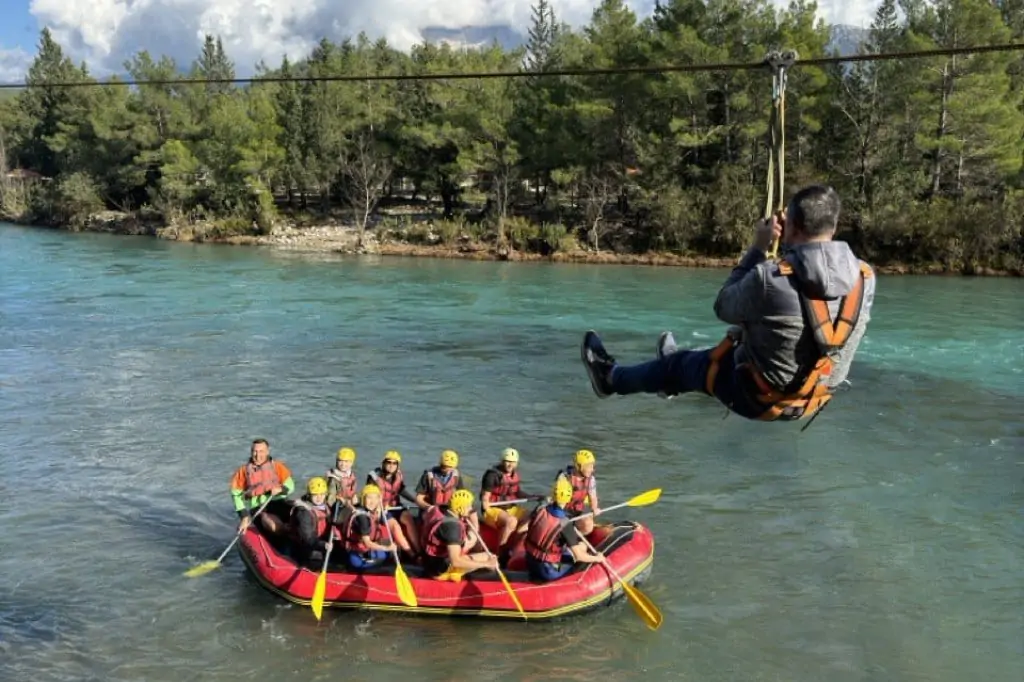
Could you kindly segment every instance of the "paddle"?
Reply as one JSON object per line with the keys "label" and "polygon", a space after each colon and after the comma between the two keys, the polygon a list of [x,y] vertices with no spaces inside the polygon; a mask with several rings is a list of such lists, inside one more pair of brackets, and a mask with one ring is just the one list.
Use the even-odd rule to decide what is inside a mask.
{"label": "paddle", "polygon": [[[233,540],[217,559],[199,564],[184,572],[185,577],[197,577],[203,575],[212,571],[220,566],[223,559],[232,548],[241,536],[244,531],[240,529]],[[254,521],[264,510],[267,505],[273,498],[268,498],[251,517],[251,521]]]}
{"label": "paddle", "polygon": [[327,545],[327,549],[322,569],[318,577],[311,602],[311,607],[315,616],[318,621],[321,619],[325,596],[327,571],[330,554],[333,548],[334,540],[333,535],[334,531],[334,527],[332,526],[328,529],[331,534],[331,540]]}
{"label": "paddle", "polygon": [[[392,551],[396,566],[395,573],[398,594],[402,602],[408,606],[414,608],[418,606],[418,601],[411,583],[402,566],[395,541],[388,524],[385,508],[380,506],[382,522],[392,546]],[[380,482],[379,478],[374,471],[370,473],[376,481]],[[404,509],[400,505],[397,509]],[[388,508],[389,511],[394,508]]]}
{"label": "paddle", "polygon": [[491,502],[490,505],[495,507],[508,506],[522,504],[533,501],[537,501],[545,499],[543,496],[534,496],[532,497],[510,500],[495,502]]}
{"label": "paddle", "polygon": [[[619,504],[599,510],[601,514],[624,507],[636,507],[649,505],[655,503],[660,497],[662,489],[652,489],[636,496],[624,503]],[[595,512],[591,511],[572,518],[574,522],[587,517],[594,516]]]}
{"label": "paddle", "polygon": [[[659,609],[641,592],[624,581],[608,563],[604,562],[604,566],[614,578],[618,581],[635,610],[651,631],[659,629],[663,621],[663,617]],[[579,534],[580,539],[590,550],[596,554],[596,550],[583,535]]]}
{"label": "paddle", "polygon": [[[514,602],[519,611],[525,620],[528,620],[527,615],[520,602],[514,590],[503,573],[500,568],[496,567],[496,571],[506,590]],[[473,531],[488,557],[492,558],[494,556],[486,545],[482,537],[478,531]]]}

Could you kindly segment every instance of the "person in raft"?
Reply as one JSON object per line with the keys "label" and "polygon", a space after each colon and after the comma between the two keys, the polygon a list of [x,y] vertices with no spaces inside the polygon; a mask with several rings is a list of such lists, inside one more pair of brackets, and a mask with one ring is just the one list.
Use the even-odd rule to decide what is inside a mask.
{"label": "person in raft", "polygon": [[576,528],[585,536],[589,535],[594,529],[594,516],[600,512],[595,474],[596,458],[592,451],[581,449],[575,453],[572,464],[557,474],[556,481],[564,480],[569,484],[572,491],[571,499],[565,506],[565,511],[574,517],[582,514],[585,507],[589,502],[593,515],[576,521]]}
{"label": "person in raft", "polygon": [[[459,490],[468,490],[458,469],[459,455],[453,450],[447,449],[442,452],[437,466],[424,471],[416,487],[416,502],[421,511],[421,531],[423,527],[423,511],[432,506],[442,506],[447,505],[455,492]],[[479,529],[479,519],[475,510],[471,510],[469,522],[474,529]]]}
{"label": "person in raft", "polygon": [[356,458],[356,453],[352,448],[342,447],[337,451],[335,467],[327,472],[328,490],[327,503],[333,507],[340,501],[343,505],[351,507],[358,504],[359,498],[357,492],[358,481],[354,469],[354,465]]}
{"label": "person in raft", "polygon": [[270,499],[267,506],[257,519],[258,527],[272,535],[279,535],[287,532],[286,521],[290,512],[290,504],[286,498],[294,491],[295,484],[290,471],[284,463],[273,459],[270,455],[270,447],[267,439],[257,438],[251,444],[249,461],[236,470],[230,481],[230,488],[234,509],[240,518],[239,533],[247,529],[252,521],[252,513]]}
{"label": "person in raft", "polygon": [[327,545],[332,542],[334,530],[331,522],[331,509],[326,502],[328,487],[327,481],[321,477],[312,477],[307,484],[307,493],[292,504],[290,523],[291,537],[295,560],[299,563],[320,568],[324,560]]}
{"label": "person in raft", "polygon": [[560,477],[555,480],[551,496],[552,502],[537,508],[531,517],[525,544],[527,569],[532,579],[545,582],[559,579],[568,573],[576,563],[604,563],[606,559],[603,553],[591,554],[579,535],[566,510],[574,494],[574,490],[566,478]]}
{"label": "person in raft", "polygon": [[468,519],[473,510],[474,495],[468,489],[455,490],[447,505],[430,506],[423,513],[423,532],[421,536],[424,547],[424,572],[426,576],[442,580],[461,580],[462,575],[481,569],[498,569],[498,558],[485,552],[469,553],[465,550],[476,544],[467,542],[467,531],[471,528]]}
{"label": "person in raft", "polygon": [[[522,534],[528,530],[528,523],[519,524],[528,517],[525,507],[518,505],[495,506],[495,503],[507,502],[525,497],[520,488],[520,477],[517,470],[520,458],[519,452],[514,448],[508,447],[502,453],[501,462],[488,469],[483,476],[480,497],[483,514],[483,523],[501,532],[499,547],[503,547],[517,530]],[[544,496],[529,496],[529,499],[544,499]]]}
{"label": "person in raft", "polygon": [[420,551],[418,534],[415,521],[410,512],[401,502],[402,498],[416,504],[416,499],[407,489],[401,469],[401,456],[399,452],[392,450],[386,453],[380,466],[371,471],[366,480],[367,484],[375,484],[380,488],[382,496],[382,504],[386,512],[388,520],[388,527],[397,546],[412,557],[418,556]]}
{"label": "person in raft", "polygon": [[381,489],[373,484],[366,484],[361,493],[361,505],[343,508],[338,524],[342,529],[341,535],[346,553],[347,562],[350,568],[360,570],[379,565],[387,560],[391,551],[391,542],[388,538],[382,522],[381,503]]}
{"label": "person in raft", "polygon": [[[800,189],[792,198],[780,220],[775,217],[758,223],[754,243],[719,291],[714,307],[717,318],[732,326],[715,349],[678,350],[670,331],[660,336],[654,361],[623,367],[606,350],[596,332],[588,330],[581,345],[581,356],[595,393],[602,398],[613,394],[656,393],[664,397],[699,391],[716,398],[743,418],[770,421],[812,417],[831,399],[834,389],[844,381],[868,324],[877,284],[872,268],[857,257],[846,243],[833,240],[841,209],[840,198],[832,187],[813,185]],[[768,261],[766,253],[774,239],[782,238],[783,256],[778,262]]]}

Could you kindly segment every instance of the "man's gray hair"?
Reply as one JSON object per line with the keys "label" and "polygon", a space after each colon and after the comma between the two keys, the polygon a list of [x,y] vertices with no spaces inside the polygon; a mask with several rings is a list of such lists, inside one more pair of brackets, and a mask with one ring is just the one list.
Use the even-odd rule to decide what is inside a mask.
{"label": "man's gray hair", "polygon": [[808,236],[815,237],[824,236],[834,231],[837,226],[841,208],[841,202],[838,194],[832,187],[823,185],[810,185],[799,190],[790,200],[787,212],[786,219],[796,229]]}

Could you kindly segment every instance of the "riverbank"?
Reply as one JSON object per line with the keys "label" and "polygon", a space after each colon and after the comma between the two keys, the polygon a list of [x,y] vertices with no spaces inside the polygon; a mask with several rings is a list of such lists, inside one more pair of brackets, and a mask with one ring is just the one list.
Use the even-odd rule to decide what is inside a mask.
{"label": "riverbank", "polygon": [[[357,254],[475,260],[712,268],[732,268],[740,257],[728,258],[658,252],[626,253],[607,250],[598,251],[582,248],[575,239],[562,239],[557,248],[540,252],[521,249],[499,248],[492,242],[474,238],[467,233],[446,237],[429,221],[397,227],[382,226],[365,232],[362,247],[355,227],[341,222],[299,225],[289,221],[280,221],[269,235],[237,234],[215,221],[194,223],[189,225],[168,225],[159,219],[112,211],[107,211],[90,216],[78,226],[40,226],[31,222],[15,220],[11,222],[29,226],[160,238],[174,241],[252,246],[318,253]],[[1014,277],[1023,276],[1022,272],[980,267],[951,268],[941,263],[911,264],[896,262],[880,262],[872,265],[879,274]]]}

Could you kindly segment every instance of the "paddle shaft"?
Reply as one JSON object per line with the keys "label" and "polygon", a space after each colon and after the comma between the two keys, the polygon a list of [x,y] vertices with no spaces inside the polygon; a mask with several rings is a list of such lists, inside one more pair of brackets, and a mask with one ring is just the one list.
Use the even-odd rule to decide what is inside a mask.
{"label": "paddle shaft", "polygon": [[[224,558],[240,538],[244,531],[245,530],[239,530],[236,534],[235,538],[232,541],[216,560],[216,563],[221,563]],[[251,517],[250,525],[262,513],[273,497],[271,497],[264,502]]]}
{"label": "paddle shaft", "polygon": [[[610,511],[625,507],[630,506],[630,502],[626,502],[609,507],[601,509],[599,513],[603,514]],[[597,514],[592,511],[572,518],[571,521],[578,521],[578,520],[594,516]]]}

